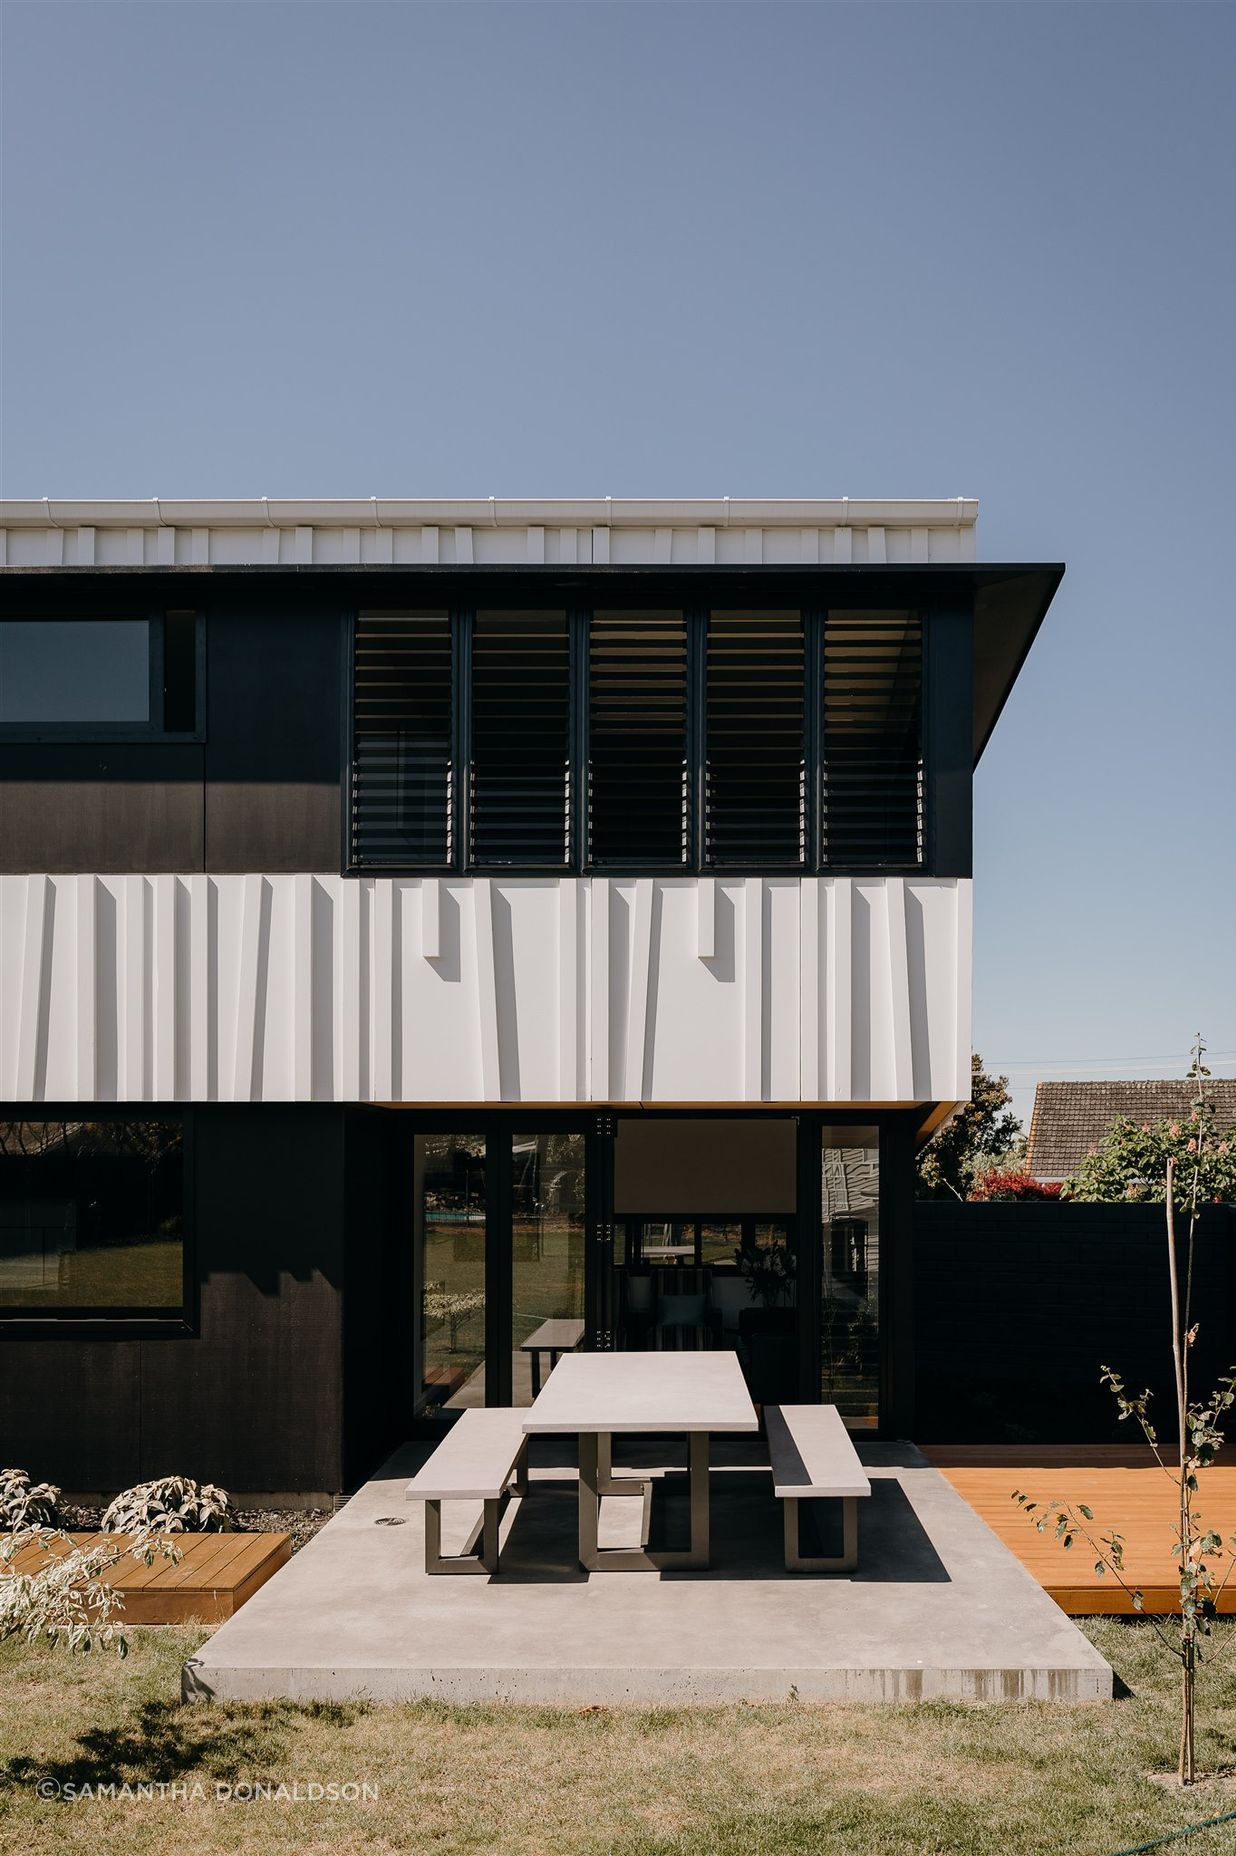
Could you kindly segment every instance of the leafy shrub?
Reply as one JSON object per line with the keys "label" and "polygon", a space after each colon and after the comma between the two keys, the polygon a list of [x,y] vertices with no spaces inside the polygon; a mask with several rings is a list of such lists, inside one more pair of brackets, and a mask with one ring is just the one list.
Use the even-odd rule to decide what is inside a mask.
{"label": "leafy shrub", "polygon": [[151,1530],[160,1533],[224,1531],[232,1527],[232,1512],[228,1493],[212,1484],[199,1484],[188,1478],[172,1476],[149,1481],[122,1492],[109,1506],[102,1519],[103,1530],[110,1532],[136,1533]]}
{"label": "leafy shrub", "polygon": [[[98,1539],[87,1545],[75,1545],[70,1536],[57,1529],[35,1524],[15,1528],[0,1549],[0,1642],[13,1637],[82,1652],[113,1647],[123,1658],[129,1646],[115,1614],[123,1611],[123,1596],[105,1575],[125,1558],[150,1568],[158,1557],[175,1565],[182,1555],[169,1539],[159,1540],[149,1534],[132,1535],[122,1543]],[[43,1555],[32,1570],[18,1571],[11,1563],[33,1546]]]}
{"label": "leafy shrub", "polygon": [[11,1468],[0,1471],[0,1526],[7,1530],[34,1527],[50,1527],[55,1526],[60,1489],[50,1484],[32,1484],[27,1471]]}
{"label": "leafy shrub", "polygon": [[992,1169],[976,1176],[968,1195],[969,1202],[1014,1202],[1058,1199],[1062,1190],[1060,1183],[1042,1183],[1024,1169]]}
{"label": "leafy shrub", "polygon": [[1154,1125],[1119,1117],[1083,1160],[1076,1177],[1067,1183],[1065,1197],[1085,1202],[1164,1202],[1166,1195],[1166,1167],[1172,1161],[1181,1190],[1191,1190],[1196,1171],[1198,1204],[1213,1202],[1236,1203],[1236,1125],[1228,1130],[1217,1125],[1214,1107],[1202,1096],[1186,1115]]}

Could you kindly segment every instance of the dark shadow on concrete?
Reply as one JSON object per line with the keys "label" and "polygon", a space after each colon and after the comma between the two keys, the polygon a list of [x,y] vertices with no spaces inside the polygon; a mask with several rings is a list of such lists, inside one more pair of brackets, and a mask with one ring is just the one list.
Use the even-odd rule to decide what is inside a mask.
{"label": "dark shadow on concrete", "polygon": [[893,1583],[926,1584],[952,1583],[949,1575],[900,1483],[890,1478],[873,1481],[871,1499],[860,1504],[859,1568],[849,1576],[858,1583]]}
{"label": "dark shadow on concrete", "polygon": [[[871,1497],[860,1504],[860,1554],[858,1571],[848,1574],[795,1574],[785,1570],[783,1506],[772,1494],[769,1472],[756,1466],[716,1469],[711,1480],[711,1565],[706,1570],[668,1569],[642,1576],[669,1581],[745,1580],[786,1582],[788,1588],[811,1578],[842,1578],[862,1583],[915,1584],[950,1583],[950,1576],[899,1483],[887,1478],[874,1481]],[[569,1472],[560,1479],[534,1479],[528,1496],[515,1508],[504,1539],[499,1579],[503,1583],[576,1583],[589,1576],[603,1579],[617,1575],[601,1572],[586,1576],[577,1561],[577,1481]],[[661,1467],[655,1472],[649,1547],[654,1552],[685,1548],[689,1535],[688,1486],[685,1473]],[[841,1553],[841,1503],[821,1501],[803,1505],[803,1550],[830,1556]]]}

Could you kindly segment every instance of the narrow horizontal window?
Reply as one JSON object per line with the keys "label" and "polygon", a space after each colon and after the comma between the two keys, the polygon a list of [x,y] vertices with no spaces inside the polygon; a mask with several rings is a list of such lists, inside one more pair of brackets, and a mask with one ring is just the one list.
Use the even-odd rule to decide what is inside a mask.
{"label": "narrow horizontal window", "polygon": [[825,623],[823,684],[824,818],[825,858],[830,867],[915,866],[922,861],[923,779],[922,744],[922,627],[917,613],[881,611],[829,612]]}
{"label": "narrow horizontal window", "polygon": [[0,723],[33,726],[150,724],[153,719],[151,695],[151,623],[145,617],[108,620],[0,620]]}
{"label": "narrow horizontal window", "polygon": [[683,865],[687,860],[689,822],[687,748],[688,686],[686,621],[683,613],[597,612],[592,617],[589,641],[588,813],[591,862],[598,865]]}
{"label": "narrow horizontal window", "polygon": [[354,751],[351,828],[353,862],[358,865],[442,866],[451,858],[452,740],[452,631],[449,613],[410,613],[398,615],[363,614],[357,619],[354,673]]}
{"label": "narrow horizontal window", "polygon": [[17,1121],[0,1123],[0,1321],[22,1317],[93,1319],[173,1318],[185,1315],[184,1133],[179,1119],[146,1120]]}
{"label": "narrow horizontal window", "polygon": [[805,860],[804,631],[799,612],[712,612],[707,626],[705,858],[710,865],[800,866]]}
{"label": "narrow horizontal window", "polygon": [[484,866],[564,867],[569,859],[570,761],[570,650],[567,617],[564,612],[478,612],[473,625],[472,694],[471,861]]}

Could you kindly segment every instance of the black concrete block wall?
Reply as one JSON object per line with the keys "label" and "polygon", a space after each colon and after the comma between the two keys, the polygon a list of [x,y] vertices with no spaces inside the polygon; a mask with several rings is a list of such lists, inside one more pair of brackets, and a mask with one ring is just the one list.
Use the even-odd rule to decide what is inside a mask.
{"label": "black concrete block wall", "polygon": [[[1110,1364],[1136,1390],[1151,1386],[1161,1435],[1172,1432],[1174,1402],[1165,1224],[1161,1205],[919,1203],[914,1207],[916,1401],[914,1435],[919,1442],[1142,1442],[1131,1421],[1119,1423],[1112,1394],[1100,1384],[1101,1367]],[[1208,1392],[1218,1374],[1236,1361],[1236,1210],[1217,1206],[1206,1210],[1199,1227],[1193,1306],[1200,1327],[1192,1370],[1195,1386]]]}

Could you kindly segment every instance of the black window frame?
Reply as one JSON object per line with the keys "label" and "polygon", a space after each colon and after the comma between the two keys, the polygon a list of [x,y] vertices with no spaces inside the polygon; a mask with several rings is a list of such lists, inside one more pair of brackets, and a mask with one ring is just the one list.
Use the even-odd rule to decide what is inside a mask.
{"label": "black window frame", "polygon": [[[36,613],[6,612],[6,622],[35,624],[78,622],[112,624],[129,620],[146,621],[149,627],[149,676],[150,718],[145,722],[0,722],[0,743],[119,744],[155,743],[200,743],[206,739],[206,625],[204,612],[195,607],[167,605],[154,608],[134,606],[133,610],[99,612],[59,609]],[[168,729],[164,724],[167,702],[165,674],[166,620],[173,615],[191,617],[194,625],[194,726],[190,729]]]}
{"label": "black window frame", "polygon": [[[920,700],[920,783],[922,808],[919,858],[912,862],[833,862],[826,856],[824,654],[830,608],[850,614],[865,607],[884,613],[898,602],[887,586],[867,589],[851,583],[816,601],[780,596],[776,587],[729,586],[719,579],[699,588],[701,597],[638,599],[614,580],[587,600],[558,604],[552,591],[530,583],[519,599],[485,598],[485,608],[566,610],[571,644],[570,763],[571,818],[568,862],[549,865],[479,863],[472,857],[468,828],[471,815],[471,646],[473,618],[483,601],[402,602],[398,611],[451,611],[453,660],[452,787],[449,823],[450,861],[435,866],[358,859],[354,831],[356,726],[353,696],[357,613],[350,613],[345,645],[349,669],[344,688],[346,761],[341,868],[344,875],[406,877],[527,877],[602,876],[618,880],[651,874],[668,878],[768,876],[791,877],[969,875],[969,868],[935,868],[939,828],[934,764],[946,731],[965,760],[969,755],[969,715],[949,714],[949,695],[932,659],[936,621],[958,617],[957,599],[934,597],[920,585],[905,586],[901,607],[919,620],[922,636],[922,680]],[[588,834],[588,801],[590,624],[594,612],[635,609],[644,602],[654,610],[681,609],[687,633],[686,853],[680,862],[646,857],[620,862],[595,860]],[[805,794],[803,808],[804,855],[801,860],[742,863],[708,859],[706,846],[707,658],[709,615],[763,607],[778,613],[798,613],[803,630]],[[965,787],[949,795],[949,815],[968,804],[968,766]],[[945,858],[949,865],[969,863],[962,844]],[[969,612],[965,612],[963,648],[969,651]],[[365,614],[376,617],[385,608],[365,603]]]}
{"label": "black window frame", "polygon": [[149,1307],[70,1307],[62,1309],[0,1309],[0,1337],[39,1339],[68,1338],[129,1340],[162,1337],[194,1337],[200,1333],[199,1289],[196,1254],[195,1200],[195,1114],[175,1104],[53,1103],[0,1104],[0,1120],[32,1122],[169,1122],[180,1126],[182,1143],[182,1298],[179,1313],[152,1313]]}

